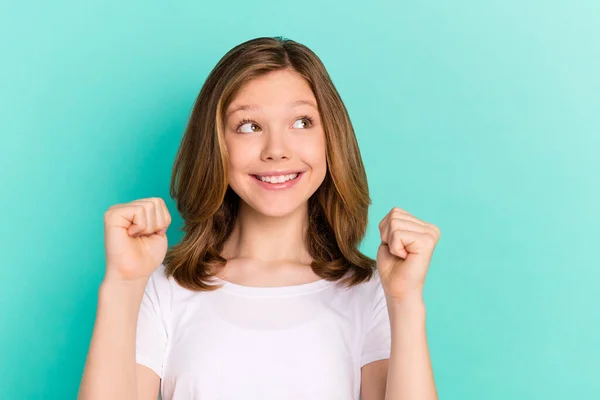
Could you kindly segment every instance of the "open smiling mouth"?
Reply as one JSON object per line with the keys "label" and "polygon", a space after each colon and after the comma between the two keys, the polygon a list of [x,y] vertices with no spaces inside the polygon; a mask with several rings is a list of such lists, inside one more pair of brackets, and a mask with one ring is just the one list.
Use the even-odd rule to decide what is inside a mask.
{"label": "open smiling mouth", "polygon": [[304,172],[300,172],[298,173],[294,173],[285,175],[275,176],[266,176],[252,175],[255,179],[263,183],[276,185],[285,183],[297,180]]}

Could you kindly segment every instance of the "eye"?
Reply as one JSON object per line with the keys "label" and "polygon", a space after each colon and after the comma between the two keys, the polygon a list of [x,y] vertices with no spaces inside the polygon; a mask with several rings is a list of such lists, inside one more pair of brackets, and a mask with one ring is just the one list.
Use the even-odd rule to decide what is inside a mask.
{"label": "eye", "polygon": [[[236,127],[236,131],[239,131],[243,133],[249,133],[256,132],[261,129],[260,128],[256,123],[250,120],[244,119],[238,123]],[[246,128],[246,130],[241,130],[242,127],[246,126],[247,124],[249,128]]]}
{"label": "eye", "polygon": [[[260,131],[260,126],[253,121],[248,119],[244,119],[237,123],[235,130],[240,133],[251,133]],[[299,129],[307,129],[313,125],[313,119],[308,116],[302,116],[297,119],[294,124],[292,128]],[[297,123],[300,122],[300,124]]]}
{"label": "eye", "polygon": [[295,124],[294,123],[294,128],[309,128],[313,123],[313,119],[308,116],[304,116],[297,119],[296,122],[298,121],[302,121],[304,124],[304,126],[298,126]]}

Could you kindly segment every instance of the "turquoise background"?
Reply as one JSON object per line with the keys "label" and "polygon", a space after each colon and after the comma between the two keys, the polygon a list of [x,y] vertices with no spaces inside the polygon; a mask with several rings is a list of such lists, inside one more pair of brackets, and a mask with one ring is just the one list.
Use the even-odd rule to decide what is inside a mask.
{"label": "turquoise background", "polygon": [[[600,399],[599,235],[600,231],[600,2],[596,1],[467,1],[283,2],[115,1],[2,2],[0,10],[0,185],[2,265],[0,271],[0,392],[5,399],[75,399],[95,316],[97,288],[103,276],[103,213],[110,205],[150,196],[164,197],[173,215],[177,212],[168,192],[171,165],[194,100],[209,71],[228,49],[252,37],[282,35],[310,46],[322,58],[350,111],[367,169],[373,201],[364,252],[374,257],[378,240],[377,222],[395,205],[441,227],[442,237],[435,253],[426,288],[429,342],[441,400]],[[168,234],[172,242],[178,241],[181,219],[176,215]]]}

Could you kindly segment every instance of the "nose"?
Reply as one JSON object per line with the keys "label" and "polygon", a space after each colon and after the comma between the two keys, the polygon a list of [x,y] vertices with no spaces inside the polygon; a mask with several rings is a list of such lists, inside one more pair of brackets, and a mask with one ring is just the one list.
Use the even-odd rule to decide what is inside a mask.
{"label": "nose", "polygon": [[286,133],[282,130],[269,130],[265,136],[264,134],[265,140],[261,156],[262,160],[270,160],[289,159],[291,155],[291,151],[287,142]]}

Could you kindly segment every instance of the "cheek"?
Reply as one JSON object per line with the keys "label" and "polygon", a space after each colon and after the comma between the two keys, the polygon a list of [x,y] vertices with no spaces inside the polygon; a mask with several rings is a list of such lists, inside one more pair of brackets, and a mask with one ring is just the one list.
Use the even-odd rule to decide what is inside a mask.
{"label": "cheek", "polygon": [[238,190],[244,179],[239,175],[245,170],[246,161],[246,157],[244,152],[240,151],[234,146],[232,147],[228,146],[229,163],[228,174],[228,181],[234,190]]}
{"label": "cheek", "polygon": [[234,141],[226,141],[227,151],[228,151],[229,159],[230,173],[236,173],[245,170],[251,163],[253,159],[253,152],[250,146],[245,146],[241,143]]}
{"label": "cheek", "polygon": [[314,137],[316,138],[311,138],[310,142],[304,143],[299,149],[299,155],[306,163],[310,165],[313,170],[318,170],[326,168],[326,151],[324,139],[321,137]]}

